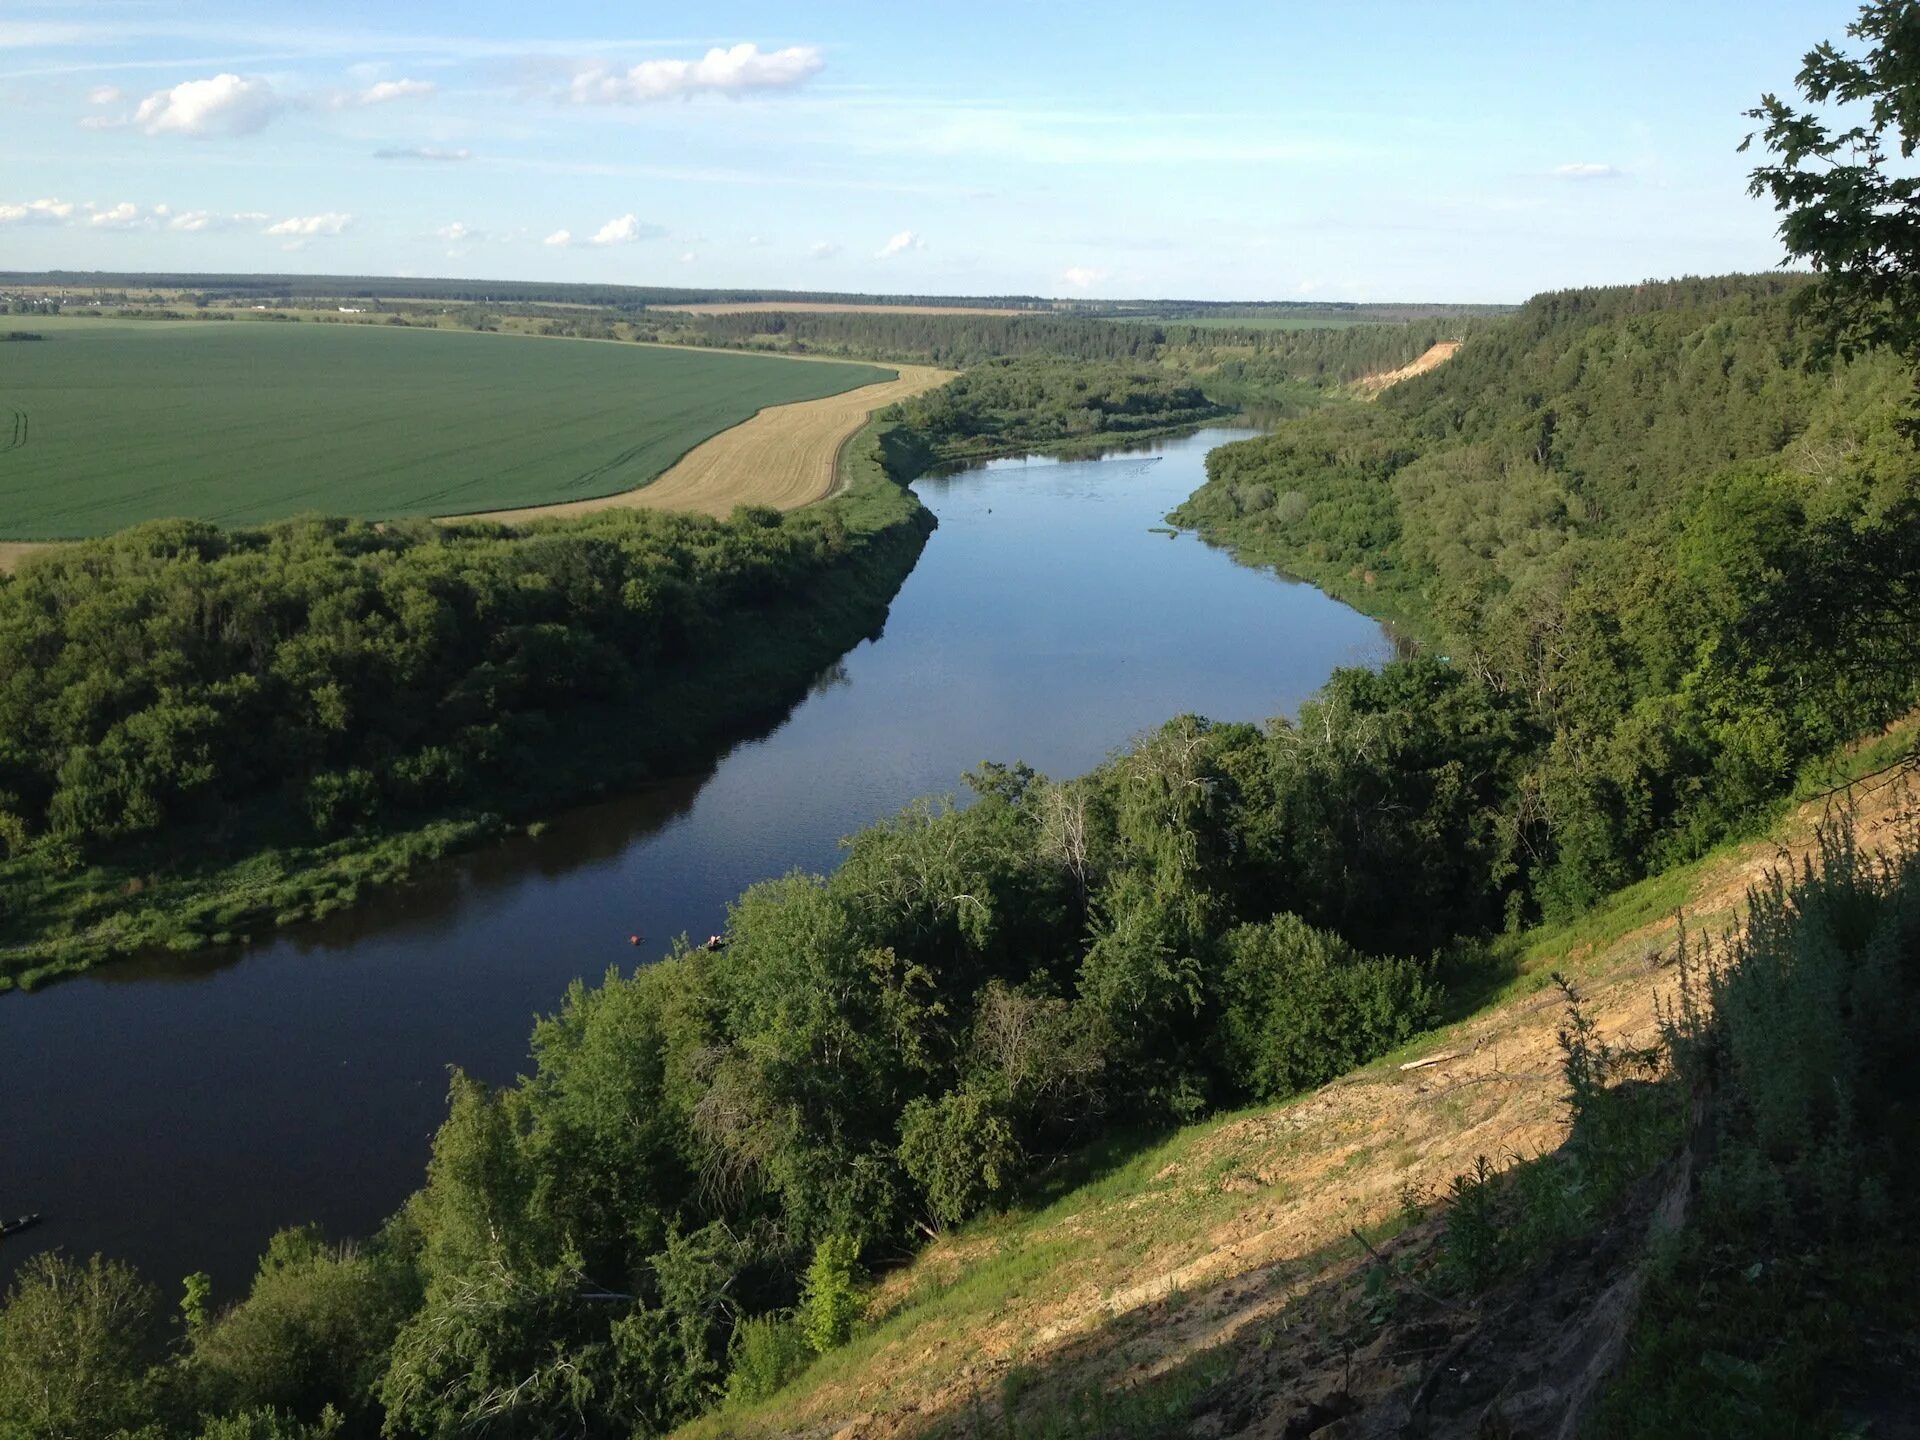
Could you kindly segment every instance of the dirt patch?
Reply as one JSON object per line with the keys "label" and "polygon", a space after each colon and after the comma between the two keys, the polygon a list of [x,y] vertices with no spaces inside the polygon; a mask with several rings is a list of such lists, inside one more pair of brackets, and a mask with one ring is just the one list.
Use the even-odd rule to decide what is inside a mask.
{"label": "dirt patch", "polygon": [[898,378],[819,399],[772,407],[700,444],[656,480],[638,489],[596,499],[454,517],[448,520],[483,520],[514,524],[545,518],[568,518],[615,507],[692,511],[723,518],[741,504],[769,505],[787,511],[826,498],[836,488],[839,451],[877,409],[940,386],[956,373],[931,367],[898,365]]}
{"label": "dirt patch", "polygon": [[1434,344],[1415,360],[1399,368],[1362,377],[1354,383],[1354,388],[1362,394],[1371,397],[1403,381],[1430,372],[1453,357],[1461,347],[1462,341],[1442,341]]}
{"label": "dirt patch", "polygon": [[1052,315],[1052,310],[1022,310],[997,307],[817,302],[741,302],[737,303],[702,303],[678,305],[653,304],[647,307],[651,311],[682,313],[696,316],[771,313],[848,313],[993,316]]}

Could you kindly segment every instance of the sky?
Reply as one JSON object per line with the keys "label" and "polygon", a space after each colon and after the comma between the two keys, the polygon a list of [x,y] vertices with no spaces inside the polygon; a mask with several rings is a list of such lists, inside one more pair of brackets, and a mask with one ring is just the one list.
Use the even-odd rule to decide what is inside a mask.
{"label": "sky", "polygon": [[0,1],[0,269],[343,273],[931,294],[1298,300],[1516,302],[1543,289],[1774,267],[1782,258],[1771,209],[1747,195],[1744,109],[1790,84],[1806,49],[1842,35],[1857,6],[1820,0],[1339,3],[968,3],[588,4],[573,0],[204,3],[200,0]]}

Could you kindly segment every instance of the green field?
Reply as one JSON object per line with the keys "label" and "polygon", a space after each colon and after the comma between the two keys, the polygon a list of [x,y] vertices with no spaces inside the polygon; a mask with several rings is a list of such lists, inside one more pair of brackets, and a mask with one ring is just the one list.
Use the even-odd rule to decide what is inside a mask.
{"label": "green field", "polygon": [[373,518],[453,514],[588,498],[634,488],[656,477],[691,447],[768,406],[826,396],[893,376],[874,366],[567,340],[342,324],[34,319],[38,342],[0,343],[0,540],[49,540],[103,535],[143,520],[179,516],[248,525],[311,510]]}

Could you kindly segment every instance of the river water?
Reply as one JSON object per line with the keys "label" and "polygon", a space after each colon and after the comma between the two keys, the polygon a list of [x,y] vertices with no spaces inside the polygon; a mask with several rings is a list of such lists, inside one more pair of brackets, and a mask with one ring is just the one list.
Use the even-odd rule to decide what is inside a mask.
{"label": "river water", "polygon": [[894,602],[883,635],[851,650],[772,733],[737,746],[708,771],[554,818],[548,830],[459,857],[344,914],[229,952],[126,960],[32,994],[0,996],[0,1215],[44,1211],[48,1222],[0,1246],[0,1270],[47,1246],[129,1259],[171,1294],[181,1275],[203,1268],[232,1296],[274,1229],[313,1220],[338,1237],[369,1233],[416,1187],[443,1107],[448,1065],[500,1082],[524,1070],[532,1018],[556,1007],[568,982],[659,955],[676,932],[702,937],[723,927],[727,901],[758,878],[834,865],[839,838],[923,795],[960,791],[959,773],[985,759],[1026,762],[1056,777],[1085,772],[1134,736],[1182,711],[1241,721],[1290,712],[1340,665],[1377,664],[1391,652],[1380,626],[1307,586],[1239,566],[1193,537],[1152,530],[1203,480],[1206,451],[1255,432],[1217,427],[1093,461],[1001,460],[915,485],[940,525]]}

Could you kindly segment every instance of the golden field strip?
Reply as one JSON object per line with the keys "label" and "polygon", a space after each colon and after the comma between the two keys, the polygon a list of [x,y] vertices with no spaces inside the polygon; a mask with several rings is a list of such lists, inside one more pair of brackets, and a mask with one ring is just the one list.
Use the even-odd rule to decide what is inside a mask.
{"label": "golden field strip", "polygon": [[522,523],[536,519],[573,517],[613,507],[692,511],[723,518],[739,505],[752,504],[791,510],[826,498],[836,488],[839,451],[876,410],[935,388],[954,378],[957,371],[901,364],[897,378],[820,399],[768,407],[746,421],[701,443],[661,476],[644,487],[594,499],[444,518]]}
{"label": "golden field strip", "polygon": [[998,316],[1052,315],[1052,310],[957,306],[873,304],[821,302],[740,302],[736,303],[694,303],[678,305],[654,304],[647,307],[650,311],[668,312],[695,315],[722,315],[768,313],[843,313]]}

